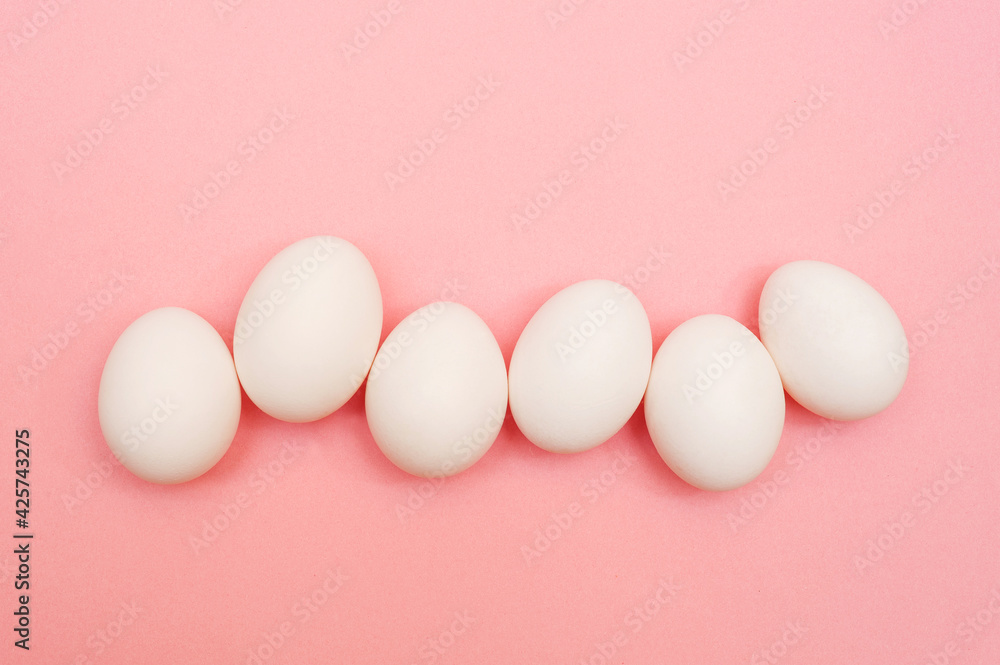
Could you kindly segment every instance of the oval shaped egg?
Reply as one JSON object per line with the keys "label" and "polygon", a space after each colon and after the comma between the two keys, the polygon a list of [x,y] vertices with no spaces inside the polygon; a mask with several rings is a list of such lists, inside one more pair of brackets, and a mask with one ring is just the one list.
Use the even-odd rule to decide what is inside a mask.
{"label": "oval shaped egg", "polygon": [[185,482],[201,475],[217,463],[228,449],[236,433],[241,409],[240,387],[229,350],[218,332],[205,320],[187,309],[168,307],[148,312],[129,325],[115,343],[103,368],[98,395],[99,420],[104,437],[116,458],[134,474],[150,482],[168,484]]}
{"label": "oval shaped egg", "polygon": [[835,420],[856,420],[874,415],[889,406],[900,393],[908,371],[907,341],[903,327],[891,306],[876,290],[859,277],[844,269],[824,262],[806,260],[789,263],[775,270],[764,285],[759,305],[759,323],[761,339],[773,358],[787,392],[800,404],[816,414]]}
{"label": "oval shaped egg", "polygon": [[588,280],[571,285],[551,297],[531,318],[518,339],[511,360],[509,375],[511,413],[522,433],[534,444],[546,450],[561,453],[580,452],[594,447],[610,438],[627,422],[639,404],[649,377],[652,354],[651,330],[645,310],[633,293],[620,284],[606,280]]}
{"label": "oval shaped egg", "polygon": [[783,429],[785,409],[784,393],[777,369],[763,344],[744,326],[730,317],[719,315],[704,315],[690,319],[679,326],[665,339],[654,359],[644,404],[647,428],[659,454],[675,473],[690,484],[706,490],[729,490],[745,485],[761,473],[774,455]]}
{"label": "oval shaped egg", "polygon": [[388,336],[375,358],[368,380],[365,397],[366,417],[375,442],[389,460],[406,472],[423,477],[450,476],[466,469],[481,458],[493,444],[504,420],[507,402],[507,379],[505,362],[497,342],[485,322],[467,307],[453,302],[436,302],[419,309],[404,319]]}
{"label": "oval shaped egg", "polygon": [[264,412],[283,421],[308,422],[327,416],[345,404],[363,382],[378,348],[382,324],[382,299],[375,273],[365,256],[349,241],[329,236],[316,236],[299,241],[281,251],[266,264],[251,284],[239,311],[234,334],[234,359],[239,378],[249,398]]}

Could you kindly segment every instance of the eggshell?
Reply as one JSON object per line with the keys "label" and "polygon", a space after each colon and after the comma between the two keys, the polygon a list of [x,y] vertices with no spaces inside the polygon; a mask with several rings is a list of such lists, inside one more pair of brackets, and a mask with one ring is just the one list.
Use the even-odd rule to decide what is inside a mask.
{"label": "eggshell", "polygon": [[728,316],[710,314],[695,317],[679,325],[664,341],[654,359],[644,404],[647,428],[659,454],[675,473],[690,484],[706,490],[729,490],[747,484],[764,470],[775,453],[783,428],[785,409],[784,393],[777,369],[763,344],[743,325]]}
{"label": "eggshell", "polygon": [[904,329],[892,307],[873,287],[849,271],[827,263],[806,260],[789,263],[775,270],[764,285],[759,306],[759,323],[762,341],[774,359],[786,391],[805,408],[827,418],[839,420],[856,420],[874,415],[889,406],[901,392],[908,370],[907,342]]}
{"label": "eggshell", "polygon": [[364,380],[378,347],[382,324],[382,299],[375,273],[365,256],[349,241],[329,236],[316,236],[299,241],[281,251],[264,266],[249,288],[238,314],[234,336],[234,359],[239,378],[248,396],[261,410],[278,419],[291,422],[308,422],[327,416],[347,402]]}
{"label": "eggshell", "polygon": [[531,318],[521,334],[513,352],[509,370],[510,404],[512,416],[525,437],[543,449],[561,453],[580,452],[594,447],[610,438],[627,422],[639,404],[649,377],[652,354],[651,330],[646,313],[635,295],[622,285],[606,280],[588,280],[571,285],[551,297]]}
{"label": "eggshell", "polygon": [[186,482],[205,473],[222,458],[235,437],[241,410],[241,393],[232,358],[224,341],[210,324],[193,312],[175,306],[150,311],[128,326],[111,349],[102,373],[98,395],[98,412],[102,432],[115,457],[134,474],[151,482],[165,484]]}
{"label": "eggshell", "polygon": [[376,356],[366,387],[365,406],[368,423],[376,443],[389,460],[408,473],[424,477],[450,476],[468,468],[485,454],[498,435],[506,413],[507,397],[507,379],[505,361],[496,340],[485,322],[470,309],[455,302],[436,302],[419,309],[404,319],[389,335]]}

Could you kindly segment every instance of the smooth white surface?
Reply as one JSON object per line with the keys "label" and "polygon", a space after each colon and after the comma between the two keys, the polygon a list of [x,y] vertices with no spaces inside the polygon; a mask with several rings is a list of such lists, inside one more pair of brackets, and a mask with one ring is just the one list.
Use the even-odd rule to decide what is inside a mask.
{"label": "smooth white surface", "polygon": [[763,471],[773,456],[779,442],[784,423],[785,399],[778,371],[763,344],[744,326],[730,317],[712,314],[692,318],[678,326],[664,341],[654,359],[644,404],[647,427],[659,454],[675,473],[690,484],[706,490],[729,490],[747,484]]}
{"label": "smooth white surface", "polygon": [[98,397],[99,421],[105,438],[114,455],[134,474],[150,482],[166,484],[185,482],[203,474],[219,461],[229,447],[236,433],[241,409],[240,388],[230,353],[219,333],[204,319],[185,309],[169,307],[151,311],[137,319],[122,333],[109,354],[102,373]]}
{"label": "smooth white surface", "polygon": [[874,415],[889,406],[900,393],[908,371],[907,341],[903,327],[891,306],[876,290],[859,277],[840,267],[817,261],[796,261],[780,267],[769,277],[762,291],[759,309],[761,339],[773,358],[787,392],[804,407],[824,417],[839,420],[856,420]]}
{"label": "smooth white surface", "polygon": [[513,418],[526,438],[545,450],[562,453],[580,452],[594,447],[610,438],[628,421],[640,402],[648,380],[652,356],[651,330],[645,310],[634,294],[622,285],[606,280],[587,280],[567,287],[545,302],[526,325],[514,349],[509,370],[510,405]]}
{"label": "smooth white surface", "polygon": [[421,477],[449,476],[466,469],[481,458],[496,439],[505,416],[507,403],[507,373],[501,350],[486,323],[470,309],[454,302],[437,302],[421,308],[404,319],[389,335],[376,356],[366,387],[365,406],[368,423],[376,443],[389,460],[405,471]]}
{"label": "smooth white surface", "polygon": [[291,422],[308,422],[327,416],[348,401],[364,380],[378,347],[382,324],[382,300],[376,276],[366,257],[353,245],[345,240],[328,236],[319,236],[304,239],[284,249],[267,263],[250,286],[239,311],[234,334],[234,358],[240,381],[248,396],[261,410],[278,419]]}

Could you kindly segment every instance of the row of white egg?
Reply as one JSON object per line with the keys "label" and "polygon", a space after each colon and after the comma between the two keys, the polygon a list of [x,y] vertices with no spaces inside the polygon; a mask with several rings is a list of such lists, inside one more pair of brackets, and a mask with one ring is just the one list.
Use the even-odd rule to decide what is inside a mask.
{"label": "row of white egg", "polygon": [[733,318],[709,314],[687,320],[670,333],[653,358],[650,322],[639,300],[624,286],[604,279],[578,282],[553,295],[529,320],[515,346],[508,371],[501,350],[486,323],[469,308],[453,302],[434,302],[405,317],[379,346],[383,314],[380,288],[369,261],[353,244],[335,237],[313,237],[297,242],[277,254],[255,278],[238,312],[232,354],[212,325],[190,311],[174,307],[153,310],[129,325],[112,348],[101,378],[98,409],[102,431],[114,455],[136,475],[156,483],[181,483],[203,474],[222,458],[236,434],[241,404],[240,384],[260,410],[286,422],[309,422],[328,416],[347,402],[367,378],[364,407],[374,440],[390,461],[411,474],[427,477],[454,475],[483,457],[498,436],[508,405],[518,428],[532,443],[550,452],[569,453],[588,450],[611,438],[629,420],[645,396],[645,419],[653,443],[664,460],[683,480],[703,489],[724,490],[744,486],[764,470],[777,448],[785,420],[784,390],[810,411],[831,419],[852,420],[871,416],[888,406],[901,390],[908,368],[905,333],[893,309],[871,286],[845,269],[815,261],[797,261],[778,268],[764,284],[759,307],[760,339]]}

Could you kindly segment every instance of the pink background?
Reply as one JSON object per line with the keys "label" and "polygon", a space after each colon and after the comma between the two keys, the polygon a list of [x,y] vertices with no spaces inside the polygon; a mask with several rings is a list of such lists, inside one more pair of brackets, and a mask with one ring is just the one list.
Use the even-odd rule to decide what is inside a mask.
{"label": "pink background", "polygon": [[[331,3],[243,2],[220,17],[214,3],[68,3],[15,0],[0,8],[0,166],[2,305],[0,540],[14,543],[14,430],[31,429],[31,653],[13,648],[13,544],[0,546],[0,661],[51,663],[247,663],[252,652],[265,663],[741,663],[996,663],[1000,658],[1000,488],[997,327],[1000,278],[984,266],[999,250],[998,128],[1000,15],[992,1],[781,3],[765,0],[687,3],[586,2],[557,24],[558,0],[486,3],[413,1]],[[652,322],[655,346],[685,318],[710,311],[731,315],[756,331],[757,298],[767,274],[785,261],[811,257],[845,266],[873,284],[895,307],[915,349],[907,385],[891,409],[827,435],[821,420],[791,402],[779,451],[757,483],[718,495],[685,486],[657,457],[639,412],[613,440],[589,452],[564,458],[532,447],[508,418],[494,447],[473,469],[436,487],[401,473],[380,455],[367,430],[360,394],[334,416],[304,426],[267,418],[246,399],[237,439],[216,469],[184,486],[160,487],[140,481],[114,462],[97,426],[96,395],[102,364],[119,333],[142,312],[171,304],[205,316],[230,343],[237,309],[257,270],[282,247],[314,233],[344,236],[368,255],[384,289],[386,335],[404,316],[450,288],[492,327],[508,361],[517,336],[534,310],[560,288],[584,278],[632,279]],[[400,184],[390,188],[385,175],[436,131],[443,142]],[[530,225],[511,219],[565,170],[562,191]],[[181,212],[232,160],[235,172],[195,217]],[[615,118],[624,127],[592,162],[577,152]],[[343,49],[373,17],[392,18],[352,55]],[[480,77],[493,81],[463,118],[448,111],[476,92]],[[860,234],[844,230],[869,205],[880,216]],[[66,154],[89,134],[102,139],[78,161]],[[524,554],[546,530],[557,537],[538,558]],[[724,194],[719,187],[740,165],[753,174]],[[292,116],[266,132],[277,108]],[[30,376],[33,354],[52,355]]]}

